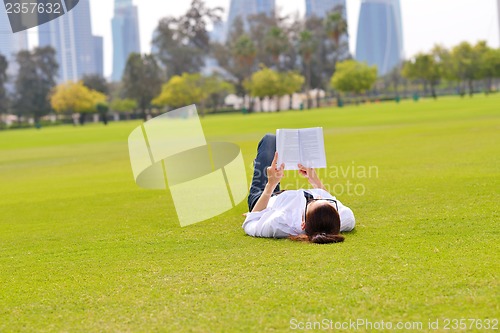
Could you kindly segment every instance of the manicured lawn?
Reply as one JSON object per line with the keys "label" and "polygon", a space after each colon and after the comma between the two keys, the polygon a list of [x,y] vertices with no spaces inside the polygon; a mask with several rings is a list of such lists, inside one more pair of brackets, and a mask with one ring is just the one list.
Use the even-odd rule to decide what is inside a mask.
{"label": "manicured lawn", "polygon": [[[246,237],[241,227],[247,203],[213,219],[181,229],[168,191],[146,191],[135,186],[128,157],[127,136],[140,122],[132,122],[54,128],[0,132],[0,331],[141,332],[286,331],[314,321],[348,322],[363,319],[374,322],[422,322],[422,331],[428,331],[428,322],[439,320],[440,330],[444,330],[445,319],[500,319],[499,282],[500,260],[498,203],[500,199],[500,95],[380,104],[328,109],[245,115],[217,115],[201,120],[208,140],[236,142],[243,150],[249,180],[257,142],[264,133],[280,128],[324,126],[329,172],[319,172],[326,184],[337,190],[337,197],[353,210],[358,222],[355,231],[347,234],[345,243],[321,246],[288,241]],[[282,184],[307,186],[290,171]]]}

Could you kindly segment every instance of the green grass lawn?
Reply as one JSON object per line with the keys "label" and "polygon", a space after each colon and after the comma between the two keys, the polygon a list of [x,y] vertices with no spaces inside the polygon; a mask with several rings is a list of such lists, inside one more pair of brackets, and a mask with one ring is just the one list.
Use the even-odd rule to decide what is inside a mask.
{"label": "green grass lawn", "polygon": [[[20,331],[33,332],[59,331],[74,332],[134,331],[255,332],[291,330],[293,324],[326,320],[345,322],[363,319],[373,322],[422,322],[422,331],[428,330],[428,322],[439,320],[440,330],[444,330],[445,319],[500,319],[499,260],[500,95],[380,104],[340,108],[245,115],[234,114],[205,117],[202,122],[208,140],[234,142],[242,148],[249,182],[258,139],[277,128],[324,126],[328,164],[346,170],[372,167],[372,175],[341,174],[332,178],[320,171],[324,182],[342,192],[335,195],[355,212],[357,227],[342,244],[320,245],[247,237],[241,227],[246,203],[216,218],[181,229],[168,191],[145,191],[134,184],[128,156],[127,136],[140,122],[49,128],[0,132],[0,332]],[[308,186],[289,171],[282,184]]]}

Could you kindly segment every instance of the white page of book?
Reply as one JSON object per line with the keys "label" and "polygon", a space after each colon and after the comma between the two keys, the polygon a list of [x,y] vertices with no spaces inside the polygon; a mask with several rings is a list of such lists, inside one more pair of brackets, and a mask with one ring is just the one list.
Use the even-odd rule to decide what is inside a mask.
{"label": "white page of book", "polygon": [[300,158],[301,164],[307,167],[312,168],[326,168],[326,157],[325,153],[324,144],[323,130],[320,126],[316,128],[307,128],[299,130],[300,154]]}
{"label": "white page of book", "polygon": [[326,159],[324,145],[323,129],[320,126],[315,128],[293,129],[278,129],[276,133],[277,139],[276,148],[278,152],[278,166],[285,162],[285,170],[298,170],[298,165],[299,163],[307,167],[314,168],[326,168]]}
{"label": "white page of book", "polygon": [[300,161],[299,131],[296,129],[278,129],[276,134],[277,138],[276,147],[278,154],[278,167],[281,163],[285,163],[285,170],[296,170],[298,169],[297,165]]}

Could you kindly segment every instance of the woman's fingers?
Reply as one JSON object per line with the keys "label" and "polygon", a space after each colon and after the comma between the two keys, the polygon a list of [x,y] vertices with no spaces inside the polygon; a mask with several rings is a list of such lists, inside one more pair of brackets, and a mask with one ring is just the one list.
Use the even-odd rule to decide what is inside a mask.
{"label": "woman's fingers", "polygon": [[271,165],[272,167],[276,167],[277,165],[278,156],[278,152],[276,151],[274,155],[274,157]]}

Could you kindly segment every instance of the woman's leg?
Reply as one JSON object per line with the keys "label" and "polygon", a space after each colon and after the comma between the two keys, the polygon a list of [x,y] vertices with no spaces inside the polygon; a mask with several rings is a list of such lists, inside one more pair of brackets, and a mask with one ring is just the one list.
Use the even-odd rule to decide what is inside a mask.
{"label": "woman's leg", "polygon": [[[252,182],[248,199],[248,203],[249,211],[251,211],[262,193],[267,182],[267,168],[271,165],[276,149],[276,136],[272,134],[266,134],[261,140],[258,145],[257,151],[257,155],[254,161],[254,170]],[[278,192],[280,189],[280,185],[278,184],[273,192]]]}

